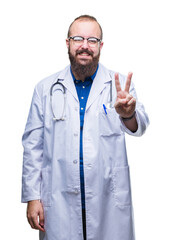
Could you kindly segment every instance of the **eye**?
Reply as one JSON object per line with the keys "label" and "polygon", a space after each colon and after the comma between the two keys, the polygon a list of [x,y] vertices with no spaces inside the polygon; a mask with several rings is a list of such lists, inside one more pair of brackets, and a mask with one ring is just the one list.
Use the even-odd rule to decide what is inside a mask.
{"label": "eye", "polygon": [[75,36],[74,38],[73,36],[73,40],[76,42],[80,42],[83,41],[83,38],[79,36]]}
{"label": "eye", "polygon": [[96,44],[98,41],[98,39],[91,37],[92,38],[88,38],[88,42],[92,44]]}

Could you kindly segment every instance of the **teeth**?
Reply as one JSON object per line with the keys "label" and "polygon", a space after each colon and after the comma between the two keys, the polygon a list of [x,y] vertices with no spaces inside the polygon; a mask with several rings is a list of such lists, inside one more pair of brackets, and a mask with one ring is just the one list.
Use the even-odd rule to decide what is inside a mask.
{"label": "teeth", "polygon": [[86,53],[81,53],[80,55],[86,56],[90,55]]}

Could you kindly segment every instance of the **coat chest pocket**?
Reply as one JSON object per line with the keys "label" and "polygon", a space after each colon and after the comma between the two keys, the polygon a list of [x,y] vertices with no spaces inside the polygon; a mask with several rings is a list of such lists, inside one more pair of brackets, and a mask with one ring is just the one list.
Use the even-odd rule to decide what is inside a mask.
{"label": "coat chest pocket", "polygon": [[107,114],[105,113],[103,109],[100,111],[99,116],[99,122],[100,132],[100,136],[109,136],[113,135],[118,136],[116,135],[121,135],[122,133],[120,125],[120,121],[119,117],[114,108],[111,108],[106,110]]}
{"label": "coat chest pocket", "polygon": [[131,194],[130,179],[129,170],[129,166],[125,167],[117,167],[113,169],[113,182],[114,186],[113,190],[115,201],[116,206],[130,206],[132,201],[131,200]]}
{"label": "coat chest pocket", "polygon": [[44,207],[50,207],[51,205],[51,198],[50,183],[50,175],[47,169],[42,169],[42,173],[41,186],[41,201]]}

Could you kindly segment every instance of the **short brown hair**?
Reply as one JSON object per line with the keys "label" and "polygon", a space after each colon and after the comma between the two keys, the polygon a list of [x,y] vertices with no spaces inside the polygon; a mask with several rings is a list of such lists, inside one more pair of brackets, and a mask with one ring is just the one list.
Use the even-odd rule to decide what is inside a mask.
{"label": "short brown hair", "polygon": [[103,36],[103,32],[101,26],[98,22],[96,18],[92,16],[88,15],[80,15],[80,16],[74,19],[74,20],[70,25],[68,31],[67,37],[69,38],[70,37],[70,33],[71,27],[74,22],[78,20],[88,20],[97,22],[99,26],[101,33],[100,39],[102,40]]}

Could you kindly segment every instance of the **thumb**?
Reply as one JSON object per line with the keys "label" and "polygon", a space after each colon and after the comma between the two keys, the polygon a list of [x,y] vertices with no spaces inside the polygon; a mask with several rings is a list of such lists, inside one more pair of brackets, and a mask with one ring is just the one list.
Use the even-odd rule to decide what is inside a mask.
{"label": "thumb", "polygon": [[115,102],[114,106],[115,108],[119,108],[123,106],[125,103],[126,105],[126,99],[119,99]]}
{"label": "thumb", "polygon": [[39,213],[39,225],[41,225],[41,227],[44,227],[44,215],[43,208],[42,208]]}

